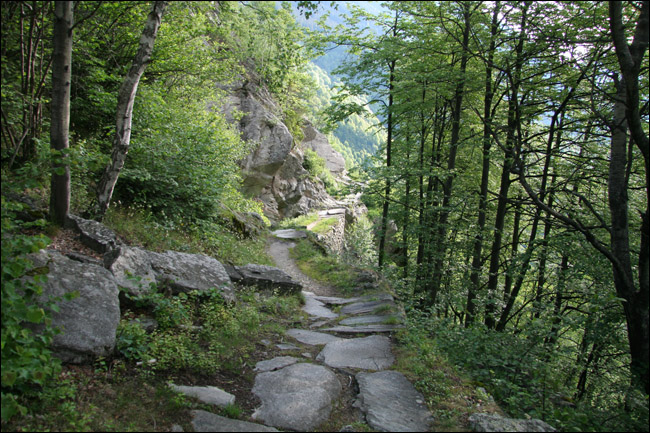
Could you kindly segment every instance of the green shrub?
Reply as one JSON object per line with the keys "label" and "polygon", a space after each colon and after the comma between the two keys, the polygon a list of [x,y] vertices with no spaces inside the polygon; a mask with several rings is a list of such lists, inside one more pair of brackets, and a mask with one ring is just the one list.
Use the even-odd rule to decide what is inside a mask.
{"label": "green shrub", "polygon": [[[47,269],[34,269],[32,262],[27,258],[27,254],[37,252],[50,242],[44,235],[25,235],[19,230],[44,225],[44,221],[28,224],[21,223],[16,220],[16,212],[24,209],[22,205],[8,200],[2,194],[2,256],[1,263],[2,307],[1,311],[2,333],[2,419],[8,420],[18,413],[25,415],[28,409],[19,402],[19,396],[35,396],[60,370],[60,362],[52,356],[49,346],[56,331],[52,328],[47,309],[57,309],[51,302],[46,306],[35,302],[42,294],[42,285],[46,280]],[[27,323],[37,325],[44,325],[42,332],[36,333],[26,326]],[[24,279],[25,275],[33,278]]]}

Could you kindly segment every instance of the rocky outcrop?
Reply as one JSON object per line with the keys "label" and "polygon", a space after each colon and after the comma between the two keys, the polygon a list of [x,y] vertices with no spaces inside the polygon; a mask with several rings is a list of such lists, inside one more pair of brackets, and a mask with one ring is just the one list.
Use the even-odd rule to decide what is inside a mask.
{"label": "rocky outcrop", "polygon": [[302,147],[310,149],[317,153],[320,157],[324,159],[326,168],[334,175],[339,177],[344,176],[346,172],[345,167],[345,161],[342,155],[332,148],[326,136],[316,129],[312,123],[305,119],[302,130],[304,135],[302,142]]}
{"label": "rocky outcrop", "polygon": [[[287,127],[283,122],[281,110],[267,90],[251,81],[239,81],[225,88],[227,96],[221,109],[231,123],[236,123],[243,139],[254,144],[252,152],[240,161],[243,177],[243,190],[247,195],[257,197],[263,202],[265,215],[272,220],[294,217],[306,213],[311,209],[332,206],[334,201],[327,193],[321,181],[317,179],[311,179],[302,164],[304,156]],[[317,151],[327,156],[326,161],[330,160],[333,167],[340,163],[330,146],[330,151],[325,150],[328,145],[325,137],[309,126],[306,131]]]}
{"label": "rocky outcrop", "polygon": [[118,297],[118,287],[114,276],[107,270],[97,265],[82,263],[72,260],[55,251],[43,250],[30,256],[35,267],[49,267],[47,282],[43,284],[42,301],[55,297],[62,297],[67,294],[78,293],[76,297],[70,300],[63,299],[57,302],[58,311],[51,311],[52,325],[61,329],[62,333],[55,336],[52,345],[53,353],[65,362],[79,363],[87,361],[95,357],[110,355],[115,347],[116,331],[120,317],[120,311]]}

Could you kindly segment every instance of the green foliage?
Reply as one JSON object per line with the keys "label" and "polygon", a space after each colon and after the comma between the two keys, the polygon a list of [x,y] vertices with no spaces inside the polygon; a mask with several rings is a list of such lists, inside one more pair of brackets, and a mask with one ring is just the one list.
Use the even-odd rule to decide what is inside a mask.
{"label": "green foliage", "polygon": [[116,348],[118,352],[128,360],[135,361],[139,361],[143,360],[149,348],[149,339],[146,332],[140,324],[139,319],[131,320],[123,320],[119,323],[116,334]]}
{"label": "green foliage", "polygon": [[240,292],[240,302],[227,304],[217,291],[194,292],[172,296],[154,292],[130,298],[131,305],[139,311],[150,311],[158,322],[158,329],[149,336],[135,320],[123,320],[118,331],[118,350],[128,361],[142,361],[143,372],[177,372],[186,370],[196,374],[212,374],[224,370],[239,371],[254,348],[264,322],[277,322],[277,318],[288,318],[295,314],[300,301],[297,297],[272,295],[267,297],[261,297],[251,293]]}
{"label": "green foliage", "polygon": [[[39,388],[45,386],[60,370],[60,362],[52,356],[49,346],[56,332],[51,325],[48,309],[57,310],[52,300],[36,302],[42,294],[42,285],[46,280],[47,269],[35,269],[27,254],[37,252],[50,242],[44,235],[27,235],[20,231],[43,226],[44,222],[22,223],[16,220],[16,212],[23,210],[23,205],[6,199],[3,181],[2,210],[2,407],[2,418],[7,421],[17,414],[25,415],[29,409],[20,402],[20,396],[37,396]],[[34,329],[35,324],[43,329],[37,333]]]}
{"label": "green foliage", "polygon": [[330,194],[334,194],[338,187],[338,183],[331,173],[326,167],[324,158],[320,157],[316,152],[307,148],[304,151],[303,167],[308,171],[313,178],[317,178],[321,180]]}

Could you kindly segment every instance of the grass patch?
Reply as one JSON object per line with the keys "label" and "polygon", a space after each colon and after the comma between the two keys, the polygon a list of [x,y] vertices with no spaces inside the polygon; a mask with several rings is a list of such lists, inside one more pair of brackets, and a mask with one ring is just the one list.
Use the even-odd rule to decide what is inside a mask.
{"label": "grass patch", "polygon": [[322,253],[308,240],[300,240],[290,252],[291,257],[295,260],[301,271],[311,278],[322,283],[333,286],[345,292],[351,292],[356,286],[356,270],[348,265],[340,261],[334,256],[329,256]]}
{"label": "grass patch", "polygon": [[494,413],[499,411],[498,406],[488,399],[481,398],[477,393],[470,380],[462,376],[452,364],[437,350],[433,341],[427,336],[426,332],[416,327],[408,326],[396,334],[398,344],[395,348],[396,360],[395,369],[406,375],[416,388],[424,397],[426,403],[434,418],[433,431],[471,431],[467,420],[469,415],[476,412]]}
{"label": "grass patch", "polygon": [[160,252],[170,250],[192,253],[206,254],[224,262],[240,265],[255,263],[274,266],[274,262],[266,253],[266,241],[264,237],[253,237],[247,238],[230,230],[226,227],[216,223],[204,222],[197,224],[173,223],[161,224],[147,212],[141,209],[127,208],[121,208],[117,206],[109,209],[103,223],[112,229],[128,244],[141,246],[147,249]]}
{"label": "grass patch", "polygon": [[339,217],[330,217],[321,220],[315,225],[311,229],[312,232],[319,234],[324,234],[330,231],[339,221]]}
{"label": "grass patch", "polygon": [[287,219],[280,222],[278,227],[283,229],[294,228],[304,228],[313,223],[317,221],[319,218],[318,212],[314,212],[305,215],[301,215],[293,219]]}

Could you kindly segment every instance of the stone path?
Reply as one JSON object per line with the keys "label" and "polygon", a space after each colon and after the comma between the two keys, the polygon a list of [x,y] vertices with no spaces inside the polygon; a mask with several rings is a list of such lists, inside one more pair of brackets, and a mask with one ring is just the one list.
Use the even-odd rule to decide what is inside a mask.
{"label": "stone path", "polygon": [[[432,418],[424,403],[424,398],[402,374],[391,369],[395,361],[390,333],[400,326],[401,317],[392,296],[384,294],[352,298],[335,297],[332,289],[316,284],[303,274],[297,275],[295,264],[285,265],[290,259],[286,250],[291,246],[283,240],[271,243],[277,264],[312,291],[303,291],[305,303],[302,309],[311,318],[309,329],[289,329],[284,336],[289,339],[280,348],[301,356],[282,356],[258,362],[254,369],[257,373],[252,391],[262,402],[251,417],[260,424],[229,420],[204,411],[193,411],[193,426],[196,431],[275,431],[263,429],[276,428],[284,430],[311,431],[329,421],[336,425],[337,410],[355,413],[358,422],[366,423],[370,429],[381,431],[430,431]],[[176,390],[200,398],[204,402],[221,406],[233,403],[230,397],[214,389],[196,389],[175,386]],[[351,407],[343,407],[342,389],[359,389]],[[282,236],[301,235],[283,232]],[[313,360],[311,352],[319,351]]]}

